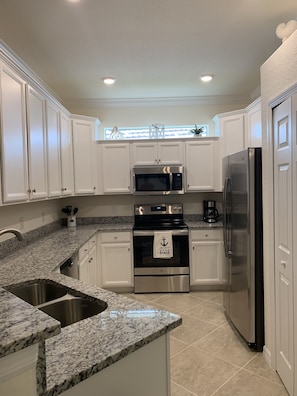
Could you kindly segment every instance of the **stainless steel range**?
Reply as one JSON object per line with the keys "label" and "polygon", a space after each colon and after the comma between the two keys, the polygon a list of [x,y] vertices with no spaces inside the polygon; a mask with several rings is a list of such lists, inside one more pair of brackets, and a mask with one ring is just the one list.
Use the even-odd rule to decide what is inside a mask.
{"label": "stainless steel range", "polygon": [[188,227],[184,221],[182,204],[136,204],[134,210],[133,246],[134,258],[134,277],[135,293],[168,292],[189,292],[189,252]]}

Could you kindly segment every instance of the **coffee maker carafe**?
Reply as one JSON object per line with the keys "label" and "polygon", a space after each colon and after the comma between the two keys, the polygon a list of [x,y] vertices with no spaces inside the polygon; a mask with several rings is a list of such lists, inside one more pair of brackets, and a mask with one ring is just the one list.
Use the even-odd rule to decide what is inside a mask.
{"label": "coffee maker carafe", "polygon": [[203,201],[204,209],[203,219],[205,222],[212,223],[216,222],[218,217],[219,216],[218,211],[216,208],[216,201]]}

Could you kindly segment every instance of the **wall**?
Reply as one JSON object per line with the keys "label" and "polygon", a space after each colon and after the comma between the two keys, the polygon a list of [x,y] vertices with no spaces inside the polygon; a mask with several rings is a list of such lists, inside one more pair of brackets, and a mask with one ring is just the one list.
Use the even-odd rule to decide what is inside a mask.
{"label": "wall", "polygon": [[217,98],[214,103],[207,103],[207,97],[202,103],[190,104],[186,102],[180,102],[179,104],[169,105],[164,102],[157,102],[154,104],[136,104],[126,105],[120,104],[112,107],[101,105],[90,107],[84,107],[81,103],[80,107],[68,105],[68,110],[75,114],[81,114],[98,118],[101,122],[99,129],[100,138],[103,139],[104,127],[137,127],[148,126],[154,123],[160,123],[165,125],[185,125],[204,124],[208,124],[210,128],[210,136],[214,136],[215,132],[214,124],[212,118],[217,114],[244,108],[251,102],[241,101],[237,101],[233,98],[229,100],[225,98]]}
{"label": "wall", "polygon": [[[51,223],[55,221],[61,217],[61,209],[63,200],[49,200],[51,201],[36,202],[6,206],[0,207],[0,229],[10,227],[19,229],[23,232],[27,232]],[[8,234],[1,236],[1,242],[14,236]]]}
{"label": "wall", "polygon": [[[130,195],[115,195],[113,196],[99,196],[71,197],[59,199],[0,207],[0,229],[10,227],[19,229],[23,232],[27,232],[50,223],[65,216],[61,210],[63,206],[70,205],[79,208],[78,217],[94,217],[117,216],[133,216],[134,203],[145,203],[164,202],[164,197],[137,197]],[[182,202],[184,205],[184,210],[185,214],[203,214],[203,200],[217,200],[217,208],[220,214],[222,213],[222,193],[209,193],[194,193],[177,196],[166,197],[166,202],[177,203]],[[14,237],[8,234],[1,237],[1,241]]]}
{"label": "wall", "polygon": [[261,85],[262,107],[262,130],[263,152],[263,194],[264,250],[264,287],[265,309],[265,358],[275,367],[276,352],[275,337],[275,312],[274,271],[274,225],[273,212],[274,210],[272,196],[273,198],[273,147],[272,124],[272,108],[283,101],[285,97],[290,95],[290,90],[296,89],[297,83],[296,65],[297,63],[297,32],[296,30],[261,67]]}

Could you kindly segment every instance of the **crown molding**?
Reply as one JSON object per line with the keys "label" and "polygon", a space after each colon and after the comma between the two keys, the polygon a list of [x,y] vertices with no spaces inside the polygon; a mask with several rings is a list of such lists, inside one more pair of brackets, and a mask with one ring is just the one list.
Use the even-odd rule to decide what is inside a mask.
{"label": "crown molding", "polygon": [[190,97],[171,97],[165,98],[161,97],[149,98],[133,98],[111,99],[78,99],[64,100],[63,104],[65,107],[78,109],[114,107],[125,107],[172,106],[206,105],[213,105],[232,104],[241,105],[244,107],[250,103],[251,99],[249,95],[217,95],[212,96]]}

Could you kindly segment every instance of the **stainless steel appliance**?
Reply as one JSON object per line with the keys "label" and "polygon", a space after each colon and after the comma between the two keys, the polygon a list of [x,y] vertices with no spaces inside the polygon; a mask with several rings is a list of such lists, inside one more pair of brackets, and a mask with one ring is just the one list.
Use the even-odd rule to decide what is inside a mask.
{"label": "stainless steel appliance", "polygon": [[147,204],[143,205],[137,204],[134,209],[135,210],[133,234],[134,270],[134,279],[135,293],[166,292],[189,292],[189,253],[188,228],[183,219],[183,208],[182,204]]}
{"label": "stainless steel appliance", "polygon": [[184,194],[183,179],[183,166],[179,165],[156,165],[154,166],[135,166],[132,173],[133,181],[133,190],[134,194],[143,195],[157,195],[180,194]]}
{"label": "stainless steel appliance", "polygon": [[219,217],[218,211],[216,208],[216,201],[210,200],[212,201],[203,201],[204,208],[204,212],[203,219],[205,222],[212,223],[217,222],[218,215]]}
{"label": "stainless steel appliance", "polygon": [[262,351],[264,343],[264,313],[263,290],[263,244],[262,221],[262,181],[261,148],[249,148],[223,159],[223,176],[224,180],[223,199],[223,217],[224,231],[225,265],[223,273],[225,288],[223,295],[223,302],[226,313],[251,348]]}

